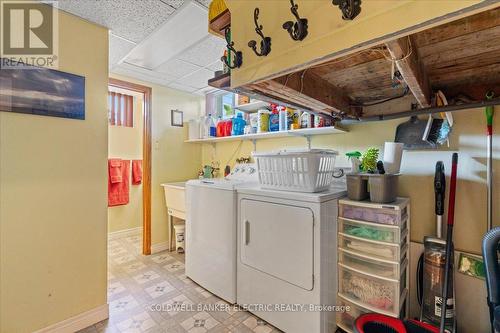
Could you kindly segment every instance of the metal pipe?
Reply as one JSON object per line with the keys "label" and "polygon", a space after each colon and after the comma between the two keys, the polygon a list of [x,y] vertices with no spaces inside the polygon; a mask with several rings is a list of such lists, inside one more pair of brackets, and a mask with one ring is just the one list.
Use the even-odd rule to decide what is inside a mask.
{"label": "metal pipe", "polygon": [[425,115],[443,112],[450,112],[469,109],[479,108],[483,108],[487,106],[491,106],[500,105],[500,98],[496,98],[489,100],[484,100],[479,102],[445,106],[424,108],[420,109],[394,113],[385,115],[383,114],[365,117],[361,118],[358,120],[342,120],[340,124],[356,124],[373,121],[378,121],[389,120],[421,115]]}

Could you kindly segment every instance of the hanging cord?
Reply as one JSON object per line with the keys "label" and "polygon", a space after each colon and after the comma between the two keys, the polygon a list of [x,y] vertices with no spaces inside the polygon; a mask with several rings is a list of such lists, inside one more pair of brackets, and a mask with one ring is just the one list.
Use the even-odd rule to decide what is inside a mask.
{"label": "hanging cord", "polygon": [[240,150],[243,143],[243,141],[240,141],[238,145],[229,159],[226,163],[225,165],[229,165],[229,164]]}
{"label": "hanging cord", "polygon": [[380,104],[393,100],[401,98],[406,96],[409,92],[410,91],[408,86],[405,86],[403,93],[399,95],[381,100],[375,101],[376,102],[366,103],[356,104],[353,106],[362,106],[360,107],[368,106],[372,106]]}

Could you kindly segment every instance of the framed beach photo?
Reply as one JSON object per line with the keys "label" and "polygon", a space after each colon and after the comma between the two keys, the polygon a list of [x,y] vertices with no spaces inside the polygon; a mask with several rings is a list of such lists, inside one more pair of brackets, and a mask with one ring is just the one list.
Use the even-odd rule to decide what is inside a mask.
{"label": "framed beach photo", "polygon": [[[26,66],[22,68],[11,68],[5,67],[0,69],[0,111],[7,112],[12,112],[37,115],[68,118],[85,120],[85,77],[60,71],[47,68],[31,66]],[[1,59],[3,62],[7,59]]]}
{"label": "framed beach photo", "polygon": [[179,110],[171,110],[171,124],[172,126],[183,127],[183,112]]}

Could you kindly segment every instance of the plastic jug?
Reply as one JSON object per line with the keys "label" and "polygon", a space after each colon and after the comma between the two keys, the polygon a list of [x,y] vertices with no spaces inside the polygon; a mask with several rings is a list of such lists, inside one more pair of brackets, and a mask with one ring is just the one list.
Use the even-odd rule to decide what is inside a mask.
{"label": "plastic jug", "polygon": [[241,113],[240,113],[233,119],[232,134],[233,135],[243,135],[244,133],[244,129],[246,125],[246,121],[243,118]]}

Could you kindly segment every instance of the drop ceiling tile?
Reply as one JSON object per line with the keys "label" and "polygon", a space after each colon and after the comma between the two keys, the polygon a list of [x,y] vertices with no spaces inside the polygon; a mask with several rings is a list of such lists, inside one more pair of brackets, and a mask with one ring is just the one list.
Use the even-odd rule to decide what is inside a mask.
{"label": "drop ceiling tile", "polygon": [[213,77],[213,73],[212,72],[205,69],[200,70],[180,79],[179,79],[174,82],[184,85],[192,87],[198,89],[204,88],[208,86],[208,80]]}
{"label": "drop ceiling tile", "polygon": [[208,93],[213,92],[217,90],[219,90],[212,87],[208,86],[208,87],[203,88],[196,91],[193,93],[204,96],[205,95]]}
{"label": "drop ceiling tile", "polygon": [[183,5],[185,1],[183,0],[159,0],[162,2],[176,9],[177,9]]}
{"label": "drop ceiling tile", "polygon": [[176,9],[161,1],[157,0],[126,1],[108,0],[104,1],[88,0],[58,0],[58,7],[63,10],[109,28],[117,35],[125,38],[137,43],[153,32],[156,28],[163,24],[166,20]]}
{"label": "drop ceiling tile", "polygon": [[223,55],[226,45],[225,41],[219,38],[210,35],[206,39],[180,54],[179,59],[189,62],[196,65],[204,67],[214,62],[219,59]]}
{"label": "drop ceiling tile", "polygon": [[109,67],[111,68],[117,64],[122,59],[134,48],[136,44],[123,39],[116,36],[110,33],[109,38]]}
{"label": "drop ceiling tile", "polygon": [[159,79],[171,81],[166,75],[138,66],[129,63],[125,61],[119,65],[117,65],[125,69],[133,72],[137,72],[137,73]]}
{"label": "drop ceiling tile", "polygon": [[169,87],[173,89],[174,89],[190,93],[194,93],[197,89],[191,87],[176,83],[169,83],[168,86]]}
{"label": "drop ceiling tile", "polygon": [[164,63],[155,69],[153,69],[157,72],[164,74],[169,77],[173,79],[177,79],[188,75],[202,68],[200,67],[177,59],[173,59]]}
{"label": "drop ceiling tile", "polygon": [[223,64],[221,60],[220,59],[215,62],[205,67],[208,69],[214,72],[219,70],[223,70]]}
{"label": "drop ceiling tile", "polygon": [[208,8],[211,1],[212,0],[196,0],[196,2],[197,2],[205,7],[207,7]]}
{"label": "drop ceiling tile", "polygon": [[169,83],[169,81],[156,77],[151,76],[124,68],[124,67],[119,65],[114,67],[111,73],[117,74],[133,78],[140,80],[144,82],[158,84],[158,85],[167,86]]}

